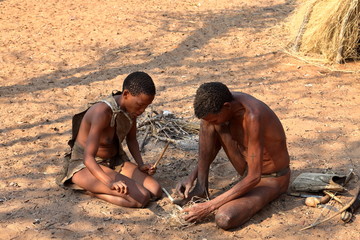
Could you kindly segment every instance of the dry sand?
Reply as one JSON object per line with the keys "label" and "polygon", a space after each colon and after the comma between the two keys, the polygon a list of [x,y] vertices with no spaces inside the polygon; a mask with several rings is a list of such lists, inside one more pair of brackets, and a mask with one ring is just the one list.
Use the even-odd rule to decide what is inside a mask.
{"label": "dry sand", "polygon": [[[55,184],[55,179],[62,167],[63,155],[68,149],[67,142],[70,137],[71,117],[88,103],[108,95],[112,90],[121,88],[122,80],[131,72],[139,70],[148,72],[157,84],[158,93],[152,107],[158,111],[168,110],[180,117],[193,119],[192,101],[196,88],[203,82],[222,81],[233,90],[246,92],[265,102],[277,113],[285,128],[291,157],[292,180],[302,172],[326,172],[347,173],[351,167],[359,172],[360,156],[359,128],[360,80],[358,73],[342,71],[332,71],[327,68],[307,63],[284,53],[280,45],[287,40],[285,31],[279,31],[278,27],[296,7],[295,1],[281,0],[238,1],[232,0],[141,1],[135,0],[124,1],[34,0],[0,0],[0,112],[2,121],[0,131],[0,239],[195,239],[360,239],[360,217],[355,217],[351,223],[343,224],[338,217],[313,229],[300,232],[299,229],[313,223],[323,210],[304,206],[302,199],[286,195],[271,203],[242,227],[229,231],[220,230],[212,220],[184,228],[172,223],[171,214],[174,208],[166,197],[150,204],[147,208],[134,210],[118,207],[83,194],[60,188]],[[169,192],[173,191],[175,184],[189,173],[196,163],[197,153],[195,149],[182,149],[170,146],[161,163],[156,177]],[[215,195],[238,178],[224,154],[220,154],[213,164],[210,176],[210,192]],[[147,162],[155,162],[165,145],[159,142],[146,145],[144,155]],[[359,69],[358,63],[351,63],[351,68]]]}

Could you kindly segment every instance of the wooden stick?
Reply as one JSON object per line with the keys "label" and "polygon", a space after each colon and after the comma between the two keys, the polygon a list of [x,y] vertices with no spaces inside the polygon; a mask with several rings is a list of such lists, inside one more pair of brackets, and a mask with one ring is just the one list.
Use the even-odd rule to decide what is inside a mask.
{"label": "wooden stick", "polygon": [[151,135],[158,140],[163,141],[169,142],[175,144],[176,144],[176,140],[166,137],[164,137],[154,134]]}
{"label": "wooden stick", "polygon": [[183,210],[182,207],[176,204],[174,204],[174,199],[172,197],[165,188],[162,188],[162,189],[170,200],[179,210]]}
{"label": "wooden stick", "polygon": [[328,191],[324,190],[323,192],[330,197],[341,204],[342,206],[343,204],[344,203],[340,200],[342,199],[340,199],[334,194]]}
{"label": "wooden stick", "polygon": [[170,143],[171,142],[167,142],[167,143],[164,149],[159,158],[155,163],[153,166],[153,168],[156,168],[158,164],[162,158]]}

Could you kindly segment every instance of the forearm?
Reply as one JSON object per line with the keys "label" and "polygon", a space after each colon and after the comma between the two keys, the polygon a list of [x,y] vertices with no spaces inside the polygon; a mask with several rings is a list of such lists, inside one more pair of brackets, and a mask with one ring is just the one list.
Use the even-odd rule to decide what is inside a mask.
{"label": "forearm", "polygon": [[[244,195],[256,186],[260,182],[261,178],[262,167],[263,161],[263,148],[261,142],[258,137],[253,138],[255,139],[250,140],[248,146],[248,150],[246,154],[246,162],[248,167],[248,171],[247,176],[235,185],[229,190],[220,195],[211,201],[211,206],[213,210],[218,208],[228,202],[238,198]],[[238,165],[242,168],[244,166]],[[255,132],[256,128],[253,132]]]}
{"label": "forearm", "polygon": [[239,182],[230,189],[217,197],[208,202],[211,205],[212,211],[219,208],[220,207],[226,203],[233,200],[238,198],[244,195],[248,192],[259,183],[260,179],[255,177],[249,178],[245,177],[244,179]]}
{"label": "forearm", "polygon": [[132,156],[138,165],[138,166],[142,166],[144,163],[141,154],[140,155],[140,150],[138,142],[136,139],[129,139],[131,140],[127,140],[127,145],[130,152]]}
{"label": "forearm", "polygon": [[84,164],[93,175],[100,181],[105,184],[105,185],[110,187],[112,180],[103,170],[96,162],[94,157],[89,156],[84,158]]}

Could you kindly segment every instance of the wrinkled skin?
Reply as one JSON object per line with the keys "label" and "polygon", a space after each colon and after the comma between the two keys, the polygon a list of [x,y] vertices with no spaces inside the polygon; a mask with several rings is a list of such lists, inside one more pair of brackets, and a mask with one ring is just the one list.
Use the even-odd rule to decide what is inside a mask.
{"label": "wrinkled skin", "polygon": [[[279,120],[273,111],[264,103],[247,94],[233,92],[234,101],[224,103],[220,112],[216,114],[209,114],[202,119],[199,136],[199,154],[197,166],[188,177],[177,184],[176,190],[183,199],[176,203],[183,205],[194,196],[205,197],[208,192],[208,176],[210,166],[220,149],[223,148],[236,171],[242,176],[247,168],[247,174],[235,186],[208,202],[196,204],[192,207],[184,209],[185,215],[185,220],[192,222],[199,221],[215,210],[217,210],[215,219],[218,226],[224,229],[233,228],[239,226],[248,220],[258,211],[271,201],[278,197],[287,190],[290,177],[290,171],[283,176],[270,178],[261,178],[262,174],[270,174],[281,170],[289,166],[289,158],[284,130]],[[196,186],[191,189],[196,179]]]}

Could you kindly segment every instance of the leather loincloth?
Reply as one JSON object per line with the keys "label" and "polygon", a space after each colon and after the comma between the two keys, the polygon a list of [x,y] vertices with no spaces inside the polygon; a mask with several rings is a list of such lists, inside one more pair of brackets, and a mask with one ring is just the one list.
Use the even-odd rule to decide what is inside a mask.
{"label": "leather loincloth", "polygon": [[[72,183],[71,178],[72,178],[74,174],[83,169],[87,167],[83,164],[84,156],[84,148],[80,146],[76,141],[72,149],[71,156],[69,160],[62,179],[60,180],[60,184],[65,187],[67,187],[75,189],[79,189],[79,187]],[[97,157],[95,159],[97,163],[106,166],[119,172],[121,172],[121,170],[125,162],[129,160],[126,154],[125,153],[121,155],[119,154],[109,159],[104,159]]]}

